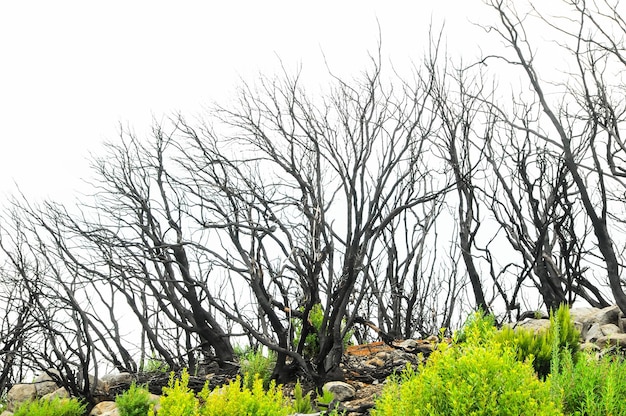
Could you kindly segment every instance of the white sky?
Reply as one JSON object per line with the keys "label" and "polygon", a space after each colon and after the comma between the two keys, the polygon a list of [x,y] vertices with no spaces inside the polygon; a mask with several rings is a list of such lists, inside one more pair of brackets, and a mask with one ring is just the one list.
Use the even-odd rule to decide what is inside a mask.
{"label": "white sky", "polygon": [[375,51],[378,34],[377,20],[382,30],[384,55],[398,66],[410,60],[419,61],[426,45],[430,17],[437,26],[445,20],[449,47],[461,50],[477,47],[472,34],[478,32],[467,21],[479,12],[487,10],[480,0],[384,1],[189,1],[41,1],[5,1],[0,4],[0,198],[15,191],[15,183],[30,197],[68,198],[91,173],[88,167],[89,152],[97,153],[101,142],[117,138],[120,123],[134,129],[138,135],[148,134],[153,118],[158,120],[179,111],[190,118],[201,115],[203,107],[215,101],[227,101],[241,78],[252,81],[259,72],[270,75],[278,71],[278,56],[289,68],[301,64],[306,74],[325,76],[322,51],[333,69],[355,75],[364,68],[368,50]]}

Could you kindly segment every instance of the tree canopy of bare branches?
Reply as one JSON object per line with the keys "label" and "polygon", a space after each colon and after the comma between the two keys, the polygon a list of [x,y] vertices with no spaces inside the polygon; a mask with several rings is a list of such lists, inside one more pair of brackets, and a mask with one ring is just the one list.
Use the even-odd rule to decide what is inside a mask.
{"label": "tree canopy of bare branches", "polygon": [[[138,137],[126,129],[93,159],[92,191],[73,206],[15,198],[0,215],[1,296],[0,343],[0,391],[32,371],[59,370],[60,378],[75,393],[91,399],[94,392],[89,376],[103,363],[120,371],[143,371],[148,360],[160,360],[169,368],[233,370],[237,365],[235,347],[243,344],[276,352],[275,378],[282,382],[302,373],[318,383],[341,376],[340,364],[346,343],[417,337],[454,329],[471,309],[490,311],[501,321],[517,319],[524,311],[582,302],[599,308],[614,302],[626,313],[626,296],[623,291],[625,150],[621,134],[625,114],[623,81],[626,26],[617,5],[604,1],[563,1],[547,10],[531,3],[491,0],[484,6],[493,19],[481,27],[502,43],[469,64],[447,55],[440,36],[433,36],[425,57],[405,72],[385,63],[380,47],[363,73],[345,80],[329,71],[327,84],[314,91],[301,72],[286,72],[241,85],[232,104],[217,103],[197,122],[179,114],[154,127],[149,137]],[[547,45],[568,63],[566,72],[555,71],[537,45],[536,27],[542,27],[555,40]],[[504,74],[519,77],[503,89]]]}

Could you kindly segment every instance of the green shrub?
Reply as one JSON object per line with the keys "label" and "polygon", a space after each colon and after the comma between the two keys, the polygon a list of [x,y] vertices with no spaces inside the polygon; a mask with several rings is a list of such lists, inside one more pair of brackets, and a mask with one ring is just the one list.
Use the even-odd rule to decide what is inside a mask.
{"label": "green shrub", "polygon": [[142,371],[150,373],[151,372],[155,372],[166,373],[171,370],[168,364],[165,363],[163,359],[157,357],[156,353],[153,350],[151,357],[147,359],[147,360],[144,364],[143,360],[139,367],[143,370]]}
{"label": "green shrub", "polygon": [[550,329],[538,332],[529,329],[519,328],[513,329],[506,326],[496,333],[495,340],[500,343],[512,345],[517,353],[517,359],[522,362],[532,358],[533,366],[539,377],[544,379],[550,372],[554,346],[558,347],[558,352],[565,351],[576,360],[576,355],[579,349],[580,335],[571,320],[568,307],[563,305],[555,313],[550,314]]}
{"label": "green shrub", "polygon": [[65,399],[55,398],[51,400],[42,399],[22,403],[14,412],[14,416],[83,416],[86,410],[86,405],[75,399]]}
{"label": "green shrub", "polygon": [[122,394],[117,396],[115,400],[120,416],[147,416],[151,403],[151,397],[149,391],[144,387],[137,386],[134,381],[128,390]]}
{"label": "green shrub", "polygon": [[[245,386],[251,390],[255,373],[262,379],[264,387],[269,388],[270,381],[276,360],[276,354],[271,350],[266,357],[260,350],[255,351],[250,349],[239,351],[238,353],[240,368],[240,372],[248,384]],[[245,377],[246,373],[252,375],[252,377]]]}
{"label": "green shrub", "polygon": [[390,380],[378,399],[372,415],[508,415],[557,415],[562,414],[558,404],[553,399],[549,383],[540,381],[536,376],[530,362],[520,362],[513,347],[496,342],[494,338],[496,330],[493,326],[482,325],[486,322],[479,318],[468,323],[464,329],[464,343],[448,346],[444,344],[430,356],[428,361],[415,371],[409,366],[403,374]]}
{"label": "green shrub", "polygon": [[303,395],[302,386],[298,380],[294,389],[294,400],[293,407],[295,412],[303,414],[312,413],[313,409],[311,402],[311,391],[307,395]]}
{"label": "green shrub", "polygon": [[[321,304],[317,303],[313,307],[309,313],[308,320],[314,329],[314,331],[308,334],[305,339],[303,354],[306,357],[315,357],[319,352],[319,336],[318,334],[322,326],[324,315],[324,311]],[[293,323],[295,330],[295,335],[293,341],[294,348],[298,346],[300,342],[303,325],[301,319],[293,319]],[[344,348],[348,345],[353,334],[350,330],[343,339]],[[299,310],[304,313],[304,307]]]}
{"label": "green shrub", "polygon": [[[322,306],[318,303],[313,306],[308,316],[308,320],[314,329],[314,331],[308,334],[305,339],[303,354],[308,357],[314,357],[319,351],[319,338],[318,333],[322,325],[324,313]],[[295,336],[293,341],[294,347],[298,346],[300,342],[303,326],[302,322],[298,319],[294,319]],[[304,308],[301,308],[301,312],[304,312]]]}
{"label": "green shrub", "polygon": [[253,377],[252,390],[244,386],[248,383],[242,381],[239,375],[236,380],[224,386],[210,391],[207,383],[199,395],[203,403],[202,407],[199,414],[203,416],[226,416],[237,415],[260,416],[285,416],[294,412],[288,401],[283,397],[281,389],[277,388],[272,380],[267,391],[264,389],[263,382],[258,376]]}
{"label": "green shrub", "polygon": [[478,311],[469,315],[461,330],[454,334],[454,341],[457,343],[461,343],[466,342],[470,337],[475,342],[490,339],[496,330],[495,317],[490,314],[486,314],[482,311]]}
{"label": "green shrub", "polygon": [[588,354],[582,354],[576,363],[570,354],[562,354],[561,360],[561,371],[553,372],[551,376],[552,383],[556,386],[566,414],[594,416],[617,415],[626,415],[626,365],[622,357],[606,355],[599,360]]}
{"label": "green shrub", "polygon": [[331,404],[334,399],[334,394],[328,390],[323,388],[320,395],[319,393],[316,399],[317,407],[323,410],[327,410]]}
{"label": "green shrub", "polygon": [[[179,379],[176,379],[174,372],[171,373],[168,386],[163,388],[163,393],[160,399],[160,408],[158,412],[158,416],[199,416],[199,403],[193,391],[188,388],[189,376],[188,370],[184,369]],[[149,413],[150,416],[155,414],[152,408]]]}
{"label": "green shrub", "polygon": [[500,330],[496,330],[494,317],[480,312],[476,312],[470,316],[461,330],[455,336],[455,340],[459,343],[466,342],[469,335],[474,338],[474,342],[480,342],[493,338],[495,342],[511,346],[515,350],[518,361],[532,360],[533,366],[539,377],[543,379],[550,373],[553,348],[555,344],[560,352],[566,350],[576,359],[576,354],[579,350],[580,336],[571,319],[568,306],[562,305],[556,313],[551,313],[550,320],[550,328],[544,331],[536,332],[530,329],[520,328],[513,329],[506,325]]}

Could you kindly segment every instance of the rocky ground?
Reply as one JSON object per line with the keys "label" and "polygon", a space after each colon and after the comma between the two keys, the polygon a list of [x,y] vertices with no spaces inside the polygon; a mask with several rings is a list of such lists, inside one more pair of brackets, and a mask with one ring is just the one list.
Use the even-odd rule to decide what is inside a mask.
{"label": "rocky ground", "polygon": [[[346,350],[342,365],[346,382],[334,382],[327,387],[334,393],[336,400],[334,404],[351,416],[368,415],[390,374],[402,371],[408,363],[416,365],[436,348],[439,341],[438,337],[431,337],[424,340],[411,340],[393,341],[388,343],[376,342],[364,345],[349,346]],[[616,306],[602,308],[578,308],[571,311],[572,320],[581,333],[581,348],[601,352],[613,349],[626,350],[626,319]],[[127,389],[133,379],[140,384],[148,384],[152,393],[159,394],[162,386],[166,385],[169,377],[166,373],[137,375],[121,374],[105,378],[99,382],[103,387],[101,391],[101,402],[90,414],[94,416],[118,416],[117,410],[111,398]],[[57,385],[44,373],[32,383],[26,383],[15,385],[8,394],[8,402],[11,408],[22,401],[44,396],[56,396],[65,397],[69,394]],[[533,329],[538,331],[549,327],[547,316],[536,316],[522,320],[514,325]],[[209,377],[211,387],[223,384],[235,376],[231,374],[222,374]],[[203,377],[190,377],[190,385],[192,389],[200,390],[207,379]],[[294,384],[284,386],[286,395],[292,396]],[[3,412],[0,416],[10,416],[11,412]]]}
{"label": "rocky ground", "polygon": [[418,364],[420,360],[426,358],[436,346],[438,341],[437,337],[432,337],[425,340],[408,340],[393,342],[389,345],[382,342],[375,342],[370,344],[349,346],[346,351],[342,365],[347,384],[354,388],[354,396],[341,402],[340,409],[346,410],[348,415],[356,416],[369,414],[369,410],[373,407],[375,398],[379,395],[388,377],[395,372],[400,373],[409,362],[414,366]]}

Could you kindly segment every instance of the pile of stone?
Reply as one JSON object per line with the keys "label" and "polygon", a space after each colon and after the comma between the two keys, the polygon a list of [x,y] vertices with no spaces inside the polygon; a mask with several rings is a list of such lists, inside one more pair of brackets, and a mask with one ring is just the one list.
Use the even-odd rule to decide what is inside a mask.
{"label": "pile of stone", "polygon": [[[347,382],[338,381],[328,383],[323,387],[332,392],[335,398],[333,405],[350,416],[367,415],[374,404],[373,398],[379,394],[387,377],[395,372],[399,372],[409,364],[416,366],[422,360],[427,358],[441,340],[437,337],[430,337],[424,340],[412,340],[394,341],[391,345],[381,342],[347,347],[342,366]],[[608,348],[626,348],[626,319],[617,306],[612,306],[605,308],[575,308],[570,311],[572,320],[581,334],[581,348],[604,351]],[[58,387],[51,374],[59,375],[51,370],[37,377],[32,383],[24,383],[13,386],[7,396],[8,409],[1,416],[10,416],[19,403],[40,398],[69,397],[67,390]],[[128,386],[136,378],[130,374],[119,374],[104,377],[100,380],[92,380],[96,387],[96,395],[106,399],[97,404],[90,412],[90,416],[118,416],[118,411],[112,397],[119,392],[119,386]],[[540,331],[548,328],[551,322],[546,315],[542,316],[534,315],[515,324],[515,326]],[[159,396],[153,394],[152,399],[158,407]]]}
{"label": "pile of stone", "polygon": [[[590,307],[586,308],[574,308],[570,310],[571,319],[581,334],[581,348],[585,350],[591,350],[600,351],[609,348],[626,348],[626,319],[618,307],[614,305],[602,309]],[[550,321],[547,314],[536,318],[529,318],[519,322],[514,327],[519,327],[528,328],[536,331],[548,329],[550,325]]]}
{"label": "pile of stone", "polygon": [[[23,402],[40,399],[69,398],[71,394],[63,387],[59,387],[57,383],[54,379],[60,379],[59,372],[52,368],[36,377],[33,381],[29,383],[25,382],[14,385],[9,391],[7,395],[7,410],[1,413],[0,416],[10,416],[15,409]],[[110,397],[109,391],[111,386],[125,385],[129,386],[134,377],[128,373],[120,373],[122,374],[108,375],[99,380],[91,378],[90,383],[95,386],[95,397]],[[95,406],[90,413],[90,416],[118,416],[118,412],[114,401],[102,401]],[[157,409],[159,396],[151,395],[154,401]]]}
{"label": "pile of stone", "polygon": [[11,415],[16,406],[23,402],[41,398],[47,399],[62,398],[69,398],[69,394],[67,390],[59,387],[50,374],[60,374],[55,370],[50,370],[49,374],[45,373],[38,376],[34,379],[32,383],[24,383],[14,385],[7,394],[7,410],[3,412],[0,416],[4,416]]}

